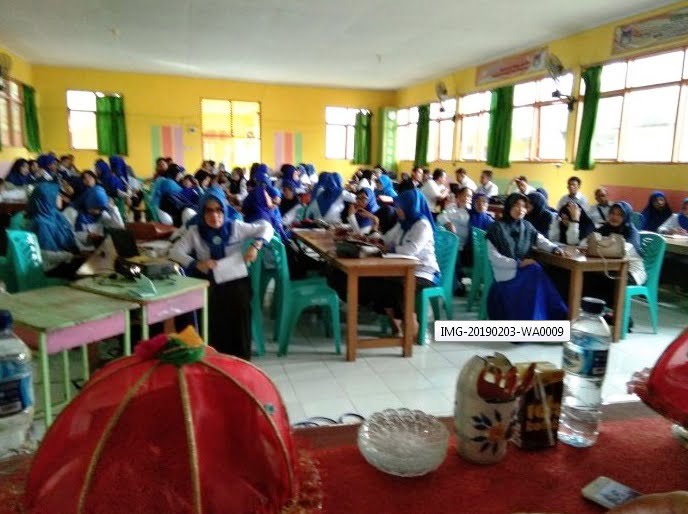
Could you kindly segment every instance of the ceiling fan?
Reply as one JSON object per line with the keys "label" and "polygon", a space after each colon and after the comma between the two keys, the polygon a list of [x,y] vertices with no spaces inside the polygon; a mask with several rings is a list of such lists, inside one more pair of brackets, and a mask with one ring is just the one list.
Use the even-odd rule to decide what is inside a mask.
{"label": "ceiling fan", "polygon": [[548,53],[546,58],[545,65],[547,72],[554,82],[556,88],[552,93],[552,97],[561,99],[567,105],[569,112],[573,111],[575,104],[577,100],[573,96],[562,94],[559,88],[559,78],[565,74],[565,69],[561,60],[555,54]]}

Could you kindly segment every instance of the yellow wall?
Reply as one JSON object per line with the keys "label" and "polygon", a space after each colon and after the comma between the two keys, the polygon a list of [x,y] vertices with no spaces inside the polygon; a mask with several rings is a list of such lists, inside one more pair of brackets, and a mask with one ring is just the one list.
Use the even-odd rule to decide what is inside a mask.
{"label": "yellow wall", "polygon": [[[573,171],[575,126],[577,115],[575,110],[569,119],[566,162],[557,164],[516,162],[504,170],[495,169],[495,175],[500,178],[510,178],[523,174],[533,181],[541,182],[554,199],[566,193],[566,179],[574,173],[583,179],[583,192],[590,200],[596,187],[609,184],[655,188],[688,190],[688,164],[599,164],[591,171]],[[567,69],[575,73],[575,94],[577,91],[581,67],[604,62],[613,58],[611,52],[614,30],[619,24],[683,6],[688,6],[688,2],[681,2],[669,8],[661,9],[551,42],[548,46],[550,51],[559,57]],[[439,77],[400,90],[397,94],[397,103],[400,107],[419,105],[437,100],[433,87],[440,80],[444,81],[450,93],[456,96],[486,89],[475,85],[476,67],[459,70],[443,77]],[[430,167],[441,167],[448,171],[452,171],[459,166],[465,167],[476,180],[480,171],[486,167],[486,163],[454,162],[430,162]],[[409,162],[401,162],[400,169],[407,172],[413,164]],[[663,46],[667,48],[687,43],[688,39],[682,42],[673,42]],[[508,81],[488,84],[490,89],[509,83]],[[509,82],[521,82],[527,80],[525,76]],[[651,51],[663,48],[659,45]]]}
{"label": "yellow wall", "polygon": [[[123,94],[125,104],[129,149],[129,161],[140,176],[148,176],[152,173],[150,127],[156,125],[180,125],[184,126],[185,166],[194,172],[202,160],[201,125],[201,98],[242,100],[261,102],[262,139],[262,160],[272,166],[274,162],[274,145],[275,133],[280,131],[299,132],[303,135],[303,159],[315,164],[317,170],[334,170],[349,176],[355,168],[347,161],[325,159],[325,106],[337,106],[369,109],[375,113],[380,106],[394,106],[395,95],[394,91],[377,91],[276,85],[220,80],[81,69],[35,66],[33,72],[37,89],[41,99],[40,122],[43,147],[59,153],[68,152],[75,153],[78,167],[89,168],[97,157],[95,151],[70,151],[67,123],[66,90],[71,89],[98,90]],[[373,150],[377,146],[374,133]],[[373,153],[373,165],[377,158]]]}
{"label": "yellow wall", "polygon": [[[11,56],[13,63],[10,74],[11,78],[25,84],[32,85],[34,84],[32,67],[28,62],[0,44],[0,53],[7,53]],[[30,157],[31,155],[25,148],[3,147],[0,151],[0,165],[4,169],[7,163],[11,163],[16,159],[22,157]]]}

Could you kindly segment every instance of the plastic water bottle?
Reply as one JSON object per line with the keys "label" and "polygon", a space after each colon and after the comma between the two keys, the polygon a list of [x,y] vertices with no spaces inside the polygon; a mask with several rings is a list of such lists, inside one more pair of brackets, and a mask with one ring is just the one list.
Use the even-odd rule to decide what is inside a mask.
{"label": "plastic water bottle", "polygon": [[0,459],[8,457],[20,451],[25,443],[33,421],[34,407],[31,359],[30,349],[12,332],[12,317],[10,312],[6,310],[0,310]]}
{"label": "plastic water bottle", "polygon": [[603,300],[585,297],[581,301],[582,313],[571,325],[571,340],[563,345],[563,368],[565,372],[564,387],[558,436],[560,441],[576,447],[589,447],[597,441],[601,416],[602,386],[607,366],[611,332],[602,315],[605,305]]}

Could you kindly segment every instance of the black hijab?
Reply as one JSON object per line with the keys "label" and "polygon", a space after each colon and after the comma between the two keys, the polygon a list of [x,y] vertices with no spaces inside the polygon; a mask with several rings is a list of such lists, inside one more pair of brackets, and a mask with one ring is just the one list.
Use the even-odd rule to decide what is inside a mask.
{"label": "black hijab", "polygon": [[[583,207],[577,204],[580,208],[579,229],[579,240],[583,240],[591,233],[595,230],[595,225]],[[567,244],[566,237],[567,226],[560,220],[558,224],[559,230],[559,242]],[[565,214],[571,220],[571,214],[567,203],[558,211],[559,218],[560,217]]]}
{"label": "black hijab", "polygon": [[531,223],[536,229],[539,232],[546,237],[548,237],[550,227],[555,217],[554,213],[548,210],[547,201],[544,195],[538,192],[535,192],[528,194],[527,198],[532,207],[531,211],[526,214],[525,220]]}
{"label": "black hijab", "polygon": [[299,198],[295,191],[294,186],[290,183],[286,183],[288,184],[283,184],[283,189],[291,189],[295,192],[292,199],[287,199],[286,196],[282,195],[282,199],[279,208],[280,213],[284,216],[290,211],[297,205],[299,204]]}
{"label": "black hijab", "polygon": [[524,220],[517,220],[511,217],[510,210],[518,200],[527,201],[527,197],[520,193],[512,193],[505,201],[502,219],[492,224],[487,231],[487,238],[495,247],[499,253],[505,256],[516,260],[520,260],[526,257],[531,251],[538,237],[538,231],[534,228],[532,224]]}

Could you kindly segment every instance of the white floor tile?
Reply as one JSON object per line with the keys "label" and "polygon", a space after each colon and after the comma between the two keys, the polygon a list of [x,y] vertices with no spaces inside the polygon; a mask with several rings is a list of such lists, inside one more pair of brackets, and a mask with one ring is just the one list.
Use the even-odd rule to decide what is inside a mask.
{"label": "white floor tile", "polygon": [[398,372],[399,373],[415,371],[415,367],[412,365],[410,360],[402,357],[372,356],[374,357],[367,357],[366,362],[378,373]]}
{"label": "white floor tile", "polygon": [[347,396],[345,392],[337,382],[333,378],[329,380],[321,380],[292,381],[291,383],[298,398],[302,403],[339,398],[346,398]]}
{"label": "white floor tile", "polygon": [[452,363],[441,353],[434,351],[427,351],[422,353],[418,353],[414,352],[413,358],[411,360],[412,365],[417,369],[422,371],[424,370],[436,368],[444,368]]}
{"label": "white floor tile", "polygon": [[356,409],[357,413],[367,418],[372,414],[389,408],[400,408],[404,406],[403,402],[394,394],[390,393],[386,394],[379,394],[363,395],[349,396]]}
{"label": "white floor tile", "polygon": [[293,381],[316,380],[320,379],[325,380],[330,380],[334,378],[329,369],[324,362],[316,361],[314,362],[307,362],[296,363],[285,368],[287,377]]}
{"label": "white floor tile", "polygon": [[455,388],[461,368],[451,367],[446,368],[440,368],[425,370],[423,370],[423,374],[430,382],[434,388]]}
{"label": "white floor tile", "polygon": [[378,376],[355,376],[343,377],[339,376],[336,380],[349,397],[354,396],[359,396],[367,394],[389,394],[391,391],[387,384]]}
{"label": "white floor tile", "polygon": [[404,406],[410,409],[418,409],[428,414],[439,415],[446,415],[453,411],[453,403],[444,395],[442,391],[435,389],[429,389],[421,391],[407,391],[395,392],[395,395],[403,402]]}
{"label": "white floor tile", "polygon": [[356,409],[355,407],[348,398],[332,398],[315,401],[304,402],[303,407],[305,412],[308,417],[322,416],[337,420],[344,414],[349,413],[356,413]]}
{"label": "white floor tile", "polygon": [[414,391],[426,389],[431,389],[432,385],[428,379],[419,371],[415,370],[407,370],[409,371],[397,372],[390,372],[380,373],[379,375],[382,380],[390,389],[394,393],[401,391]]}
{"label": "white floor tile", "polygon": [[285,402],[285,404],[289,418],[289,420],[292,425],[306,420],[307,416],[304,409],[300,402],[297,401],[293,402]]}

